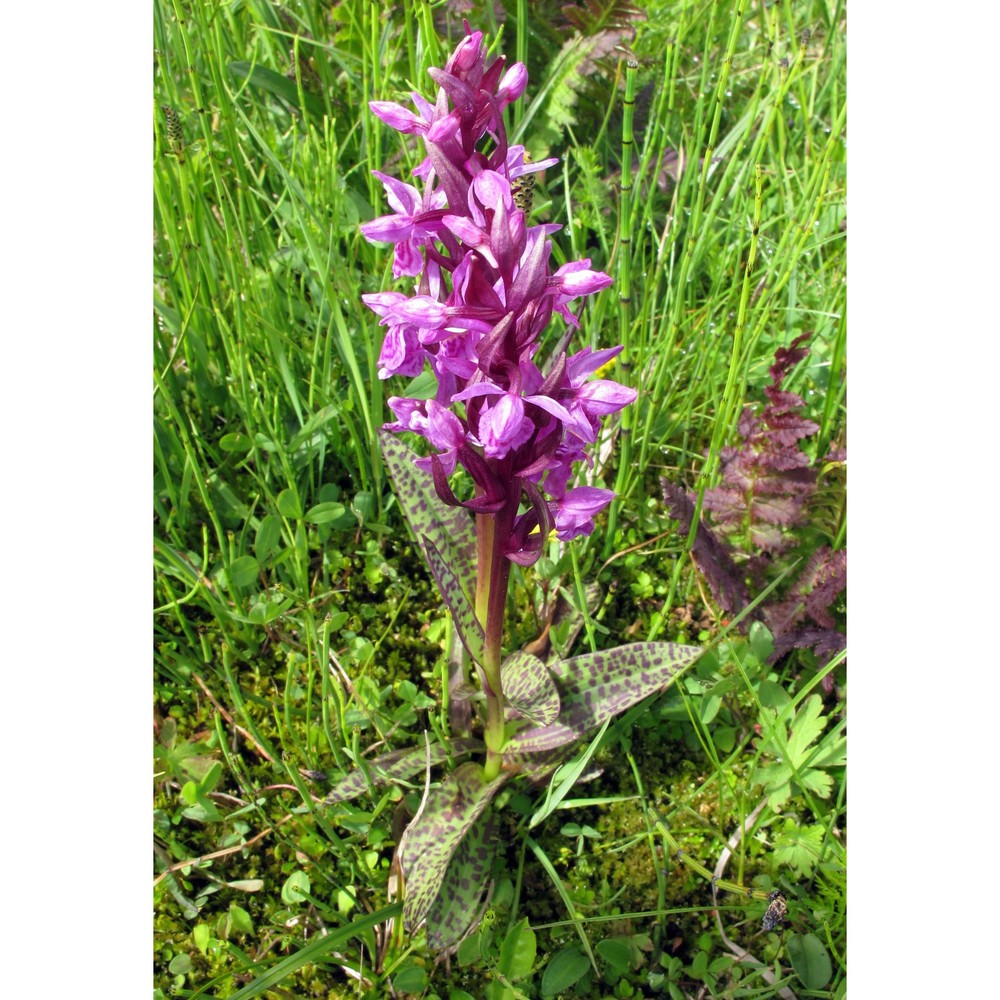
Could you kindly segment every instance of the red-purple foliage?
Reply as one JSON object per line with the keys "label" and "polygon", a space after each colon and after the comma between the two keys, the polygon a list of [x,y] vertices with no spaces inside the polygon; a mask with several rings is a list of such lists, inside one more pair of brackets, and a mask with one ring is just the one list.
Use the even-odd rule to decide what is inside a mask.
{"label": "red-purple foliage", "polygon": [[[760,590],[779,557],[801,545],[801,529],[807,524],[808,502],[816,489],[817,476],[809,456],[799,448],[799,442],[818,432],[818,425],[802,416],[803,398],[781,387],[792,369],[810,352],[802,345],[809,335],[801,334],[786,348],[779,348],[769,370],[772,383],[763,389],[768,402],[758,415],[748,406],[736,426],[741,442],[721,452],[721,485],[705,492],[703,507],[713,515],[713,526],[699,520],[691,552],[721,609],[737,614],[751,602],[750,585]],[[759,606],[746,621],[763,618],[775,638],[772,662],[794,648],[811,648],[818,658],[825,659],[845,646],[846,639],[830,609],[846,586],[846,549],[836,551],[824,546],[817,548],[781,597]],[[680,487],[661,479],[665,500],[683,535],[689,533],[695,505]],[[827,460],[845,461],[842,449]],[[828,675],[823,684],[829,690],[833,679]]]}
{"label": "red-purple foliage", "polygon": [[790,370],[808,354],[808,348],[798,346],[809,336],[803,333],[787,348],[778,348],[770,371],[772,383],[763,390],[769,402],[758,416],[750,407],[744,409],[737,426],[741,441],[739,445],[723,449],[721,456],[722,485],[705,493],[704,508],[714,514],[719,533],[724,536],[741,535],[749,544],[745,548],[774,556],[787,550],[795,541],[787,531],[803,523],[803,505],[815,488],[816,474],[810,467],[810,458],[798,448],[798,441],[815,433],[819,425],[801,416],[802,397],[780,388]]}

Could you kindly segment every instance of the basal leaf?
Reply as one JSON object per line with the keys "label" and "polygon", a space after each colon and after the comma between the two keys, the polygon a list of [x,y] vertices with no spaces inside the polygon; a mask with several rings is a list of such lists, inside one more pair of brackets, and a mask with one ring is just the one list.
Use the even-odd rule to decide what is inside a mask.
{"label": "basal leaf", "polygon": [[505,771],[490,783],[485,782],[481,765],[469,762],[460,766],[439,785],[430,791],[420,811],[408,827],[399,845],[398,856],[405,880],[404,922],[408,932],[413,933],[426,917],[439,893],[450,863],[467,832],[488,806],[492,798],[509,776]]}
{"label": "basal leaf", "polygon": [[391,432],[380,430],[379,435],[383,455],[402,509],[428,564],[430,560],[423,541],[423,535],[431,540],[458,580],[469,602],[474,603],[476,580],[476,541],[473,521],[466,509],[445,505],[438,496],[431,476],[415,465],[417,455]]}
{"label": "basal leaf", "polygon": [[[377,787],[415,776],[427,767],[428,751],[421,747],[397,750],[365,762],[365,769],[359,768],[339,781],[325,798],[324,804],[329,805],[351,800],[369,789],[369,776],[373,785]],[[483,745],[480,740],[465,738],[451,741],[449,745],[431,744],[429,751],[431,766],[440,763],[450,756],[456,756],[470,751],[482,749]]]}
{"label": "basal leaf", "polygon": [[438,585],[440,593],[452,615],[461,640],[473,660],[483,664],[485,638],[483,629],[476,615],[474,607],[448,563],[444,559],[434,543],[428,536],[422,535],[420,539],[425,557]]}
{"label": "basal leaf", "polygon": [[560,707],[559,695],[549,670],[539,658],[523,651],[516,651],[502,663],[501,672],[503,692],[511,707],[522,716],[539,725],[550,725],[558,718]]}
{"label": "basal leaf", "polygon": [[560,694],[561,708],[558,719],[552,724],[515,733],[504,751],[517,755],[556,748],[579,738],[594,728],[669,684],[680,672],[702,654],[702,648],[662,642],[644,642],[625,645],[609,650],[586,654],[548,665]]}
{"label": "basal leaf", "polygon": [[822,942],[816,935],[810,933],[805,935],[791,934],[786,943],[789,959],[796,974],[807,990],[819,990],[824,988],[832,976],[832,964],[828,953]]}
{"label": "basal leaf", "polygon": [[461,939],[476,918],[496,853],[495,820],[491,812],[486,811],[472,824],[449,863],[439,891],[427,915],[427,942],[432,949],[450,948]]}

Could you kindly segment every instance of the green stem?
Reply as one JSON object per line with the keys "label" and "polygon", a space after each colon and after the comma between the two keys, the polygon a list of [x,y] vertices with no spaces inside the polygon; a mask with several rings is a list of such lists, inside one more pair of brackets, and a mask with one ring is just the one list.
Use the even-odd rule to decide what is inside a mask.
{"label": "green stem", "polygon": [[654,825],[657,831],[664,837],[674,858],[682,862],[691,870],[710,882],[715,888],[739,895],[748,899],[769,900],[769,893],[764,890],[759,890],[728,880],[716,879],[710,871],[681,849],[678,843],[671,834],[661,819],[655,818]]}
{"label": "green stem", "polygon": [[[627,384],[631,359],[631,296],[633,160],[634,150],[633,122],[638,62],[631,58],[626,65],[626,87],[623,112],[622,141],[622,156],[618,244],[617,279],[619,294],[619,341],[624,348],[617,359],[623,382]],[[631,433],[635,422],[631,406],[621,412],[620,427],[621,433],[615,493],[621,496],[631,467]],[[610,504],[603,554],[605,560],[610,556],[616,533],[618,500]]]}
{"label": "green stem", "polygon": [[486,780],[492,780],[500,773],[504,740],[504,702],[501,678],[502,644],[504,619],[511,564],[502,550],[510,536],[520,497],[520,482],[511,477],[511,487],[504,507],[494,515],[480,515],[477,519],[480,535],[478,540],[480,561],[477,583],[477,613],[483,622],[483,608],[485,604],[485,622],[484,661],[481,679],[487,705],[487,714],[484,738],[488,754],[484,767]]}

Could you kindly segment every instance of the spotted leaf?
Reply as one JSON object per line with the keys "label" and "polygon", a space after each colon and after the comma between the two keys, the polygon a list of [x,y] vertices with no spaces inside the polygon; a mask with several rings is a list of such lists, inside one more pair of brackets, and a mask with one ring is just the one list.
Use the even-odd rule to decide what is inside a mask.
{"label": "spotted leaf", "polygon": [[541,726],[546,726],[555,722],[559,715],[560,707],[559,695],[549,670],[539,658],[523,651],[518,651],[507,658],[502,665],[501,672],[503,692],[511,707],[521,716]]}
{"label": "spotted leaf", "polygon": [[426,917],[428,945],[434,949],[448,948],[460,941],[478,915],[482,897],[488,881],[497,849],[495,819],[491,811],[486,811],[472,824],[449,863],[439,891]]}
{"label": "spotted leaf", "polygon": [[426,768],[429,757],[432,766],[454,756],[483,748],[481,741],[469,738],[452,740],[449,745],[431,744],[429,751],[423,747],[417,748],[406,748],[388,753],[368,761],[337,783],[324,800],[324,804],[329,805],[350,800],[366,792],[372,786],[378,787],[400,780],[412,778]]}
{"label": "spotted leaf", "polygon": [[405,878],[404,921],[408,933],[413,933],[427,916],[439,894],[451,861],[456,855],[463,839],[474,823],[480,817],[509,775],[503,771],[493,782],[486,783],[481,765],[469,762],[460,766],[439,785],[431,789],[420,811],[407,828],[399,845],[397,855]]}
{"label": "spotted leaf", "polygon": [[477,557],[474,521],[464,508],[448,506],[441,501],[434,487],[433,477],[415,465],[417,455],[392,433],[380,430],[379,435],[383,455],[403,511],[427,563],[432,564],[424,541],[425,537],[431,541],[452,571],[469,603],[474,603]]}
{"label": "spotted leaf", "polygon": [[485,636],[472,604],[464,592],[459,580],[428,535],[422,535],[420,539],[426,559],[438,585],[439,592],[452,615],[461,640],[473,660],[483,664]]}
{"label": "spotted leaf", "polygon": [[660,642],[626,644],[611,650],[590,653],[548,664],[560,694],[561,709],[557,720],[551,724],[517,733],[509,740],[505,750],[513,760],[523,754],[552,749],[572,742],[643,699],[667,686],[684,669],[702,654],[702,648]]}

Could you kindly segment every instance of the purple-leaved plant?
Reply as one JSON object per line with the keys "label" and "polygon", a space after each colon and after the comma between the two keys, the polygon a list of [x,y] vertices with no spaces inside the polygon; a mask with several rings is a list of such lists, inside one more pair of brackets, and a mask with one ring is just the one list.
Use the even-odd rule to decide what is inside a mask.
{"label": "purple-leaved plant", "polygon": [[[584,258],[553,269],[551,239],[557,225],[531,225],[511,184],[557,161],[530,162],[522,145],[508,145],[502,111],[525,92],[528,73],[520,62],[508,68],[502,55],[487,64],[483,36],[465,24],[466,34],[442,69],[428,70],[439,89],[434,103],[413,92],[413,110],[395,102],[373,101],[369,107],[386,125],[423,141],[427,155],[408,182],[378,171],[392,212],[362,225],[368,240],[393,244],[393,277],[411,279],[410,292],[385,291],[362,296],[387,329],[379,360],[379,377],[417,376],[429,366],[437,382],[433,399],[390,397],[394,419],[379,435],[394,488],[472,663],[487,707],[483,736],[385,753],[343,779],[327,798],[331,804],[355,797],[374,783],[408,779],[438,763],[485,750],[483,764],[468,759],[428,792],[397,846],[397,860],[405,879],[404,921],[411,931],[426,919],[429,945],[443,948],[458,939],[473,919],[496,851],[490,803],[502,784],[518,772],[538,778],[552,771],[579,738],[671,682],[702,650],[670,643],[636,643],[548,663],[523,650],[502,659],[503,622],[511,564],[533,565],[553,531],[563,543],[593,531],[595,518],[615,496],[608,488],[571,485],[579,463],[593,464],[587,450],[598,438],[602,420],[636,399],[636,390],[593,375],[621,352],[619,347],[538,358],[541,335],[555,315],[572,330],[580,325],[571,303],[608,287],[612,280]],[[415,432],[430,445],[431,454],[419,459],[395,434]],[[472,488],[458,486],[463,474]]]}
{"label": "purple-leaved plant", "polygon": [[[794,531],[806,522],[806,505],[815,492],[817,477],[809,456],[799,448],[799,442],[820,430],[817,424],[801,415],[804,399],[782,387],[789,373],[810,352],[803,345],[810,335],[802,334],[787,347],[778,348],[769,371],[772,383],[763,389],[768,402],[759,413],[745,407],[737,426],[740,442],[721,451],[721,485],[704,493],[704,508],[714,518],[714,524],[698,521],[691,552],[721,609],[737,614],[752,602],[748,582],[760,587],[770,566],[799,541]],[[772,599],[757,607],[750,617],[764,620],[775,638],[771,662],[795,648],[811,648],[817,657],[826,658],[844,648],[846,639],[830,609],[846,586],[846,551],[819,546],[780,599]],[[680,487],[661,479],[664,496],[684,535],[689,533],[695,509],[693,501]],[[832,690],[833,678],[826,674],[823,688]]]}

